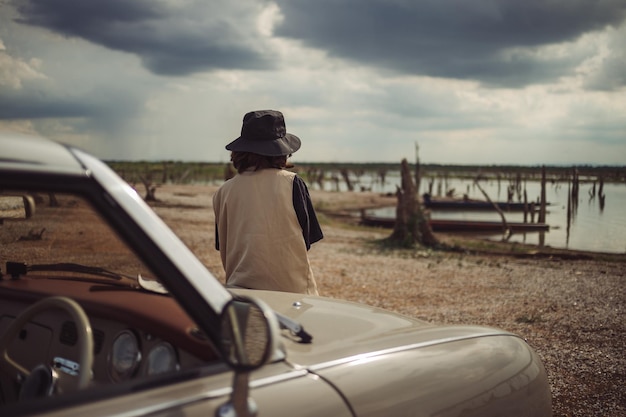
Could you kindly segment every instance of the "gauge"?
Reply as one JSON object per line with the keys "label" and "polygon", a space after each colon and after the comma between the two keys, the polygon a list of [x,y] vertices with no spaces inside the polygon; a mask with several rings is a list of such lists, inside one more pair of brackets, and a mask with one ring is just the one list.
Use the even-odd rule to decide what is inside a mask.
{"label": "gauge", "polygon": [[178,365],[176,352],[173,346],[166,342],[160,342],[151,349],[147,356],[147,374],[152,375],[167,372],[178,369]]}
{"label": "gauge", "polygon": [[137,368],[141,360],[141,354],[138,339],[132,331],[128,330],[124,330],[115,337],[112,347],[112,351],[109,357],[109,370],[111,375],[114,380],[123,380],[133,375]]}

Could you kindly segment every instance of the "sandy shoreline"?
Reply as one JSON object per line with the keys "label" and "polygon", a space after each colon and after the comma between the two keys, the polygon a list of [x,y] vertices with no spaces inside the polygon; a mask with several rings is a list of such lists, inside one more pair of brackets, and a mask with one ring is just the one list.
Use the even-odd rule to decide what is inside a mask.
{"label": "sandy shoreline", "polygon": [[[435,323],[478,324],[496,327],[511,331],[527,339],[544,361],[550,378],[555,416],[626,416],[626,356],[626,327],[624,323],[626,299],[626,256],[603,258],[568,256],[566,251],[544,255],[509,256],[492,250],[478,255],[475,251],[385,250],[375,242],[389,235],[389,231],[354,226],[354,221],[345,221],[353,210],[395,204],[395,198],[369,193],[340,193],[312,191],[312,197],[321,219],[325,238],[311,247],[310,256],[321,295],[365,303]],[[215,186],[164,186],[158,188],[155,209],[216,277],[223,281],[224,276],[218,252],[214,250],[213,217],[211,198]],[[440,236],[448,242],[459,242],[447,236]]]}

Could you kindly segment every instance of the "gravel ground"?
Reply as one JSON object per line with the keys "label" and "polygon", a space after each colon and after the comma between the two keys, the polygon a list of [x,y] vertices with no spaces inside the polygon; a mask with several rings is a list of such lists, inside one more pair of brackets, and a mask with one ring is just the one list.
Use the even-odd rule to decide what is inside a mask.
{"label": "gravel ground", "polygon": [[[626,335],[624,322],[626,294],[626,256],[598,256],[562,251],[549,254],[536,250],[511,251],[509,246],[489,244],[489,249],[476,253],[476,242],[438,234],[442,241],[458,247],[455,251],[411,250],[389,250],[380,245],[380,240],[390,235],[389,231],[354,226],[354,219],[349,214],[354,209],[394,204],[396,199],[369,193],[333,193],[312,191],[312,196],[323,226],[324,240],[312,246],[310,257],[321,295],[369,304],[434,323],[478,324],[502,328],[523,336],[544,361],[552,388],[554,416],[626,416]],[[195,186],[164,186],[157,191],[156,210],[217,277],[223,280],[224,276],[218,253],[214,249],[213,219],[211,196],[217,187]]]}

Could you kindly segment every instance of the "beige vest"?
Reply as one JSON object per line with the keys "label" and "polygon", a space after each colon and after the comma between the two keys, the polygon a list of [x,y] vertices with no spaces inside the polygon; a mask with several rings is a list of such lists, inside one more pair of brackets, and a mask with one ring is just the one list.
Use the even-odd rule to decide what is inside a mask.
{"label": "beige vest", "polygon": [[274,169],[265,169],[257,171],[249,171],[239,174],[224,183],[213,197],[213,203],[218,234],[221,258],[226,274],[226,286],[282,291],[317,295],[317,288],[309,262],[302,231],[293,206],[293,181],[295,174],[289,171]]}

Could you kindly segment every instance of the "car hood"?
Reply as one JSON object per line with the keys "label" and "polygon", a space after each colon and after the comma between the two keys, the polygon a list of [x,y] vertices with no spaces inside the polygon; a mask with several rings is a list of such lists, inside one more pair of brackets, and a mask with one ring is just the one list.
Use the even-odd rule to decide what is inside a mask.
{"label": "car hood", "polygon": [[291,336],[287,331],[283,331],[283,344],[285,348],[287,360],[295,366],[318,369],[367,356],[423,347],[486,336],[515,335],[498,329],[479,326],[449,325],[435,325],[370,306],[329,298],[281,292],[252,290],[235,290],[234,293],[256,297],[267,303],[274,311],[299,323],[312,338],[311,343],[303,343],[296,337]]}

